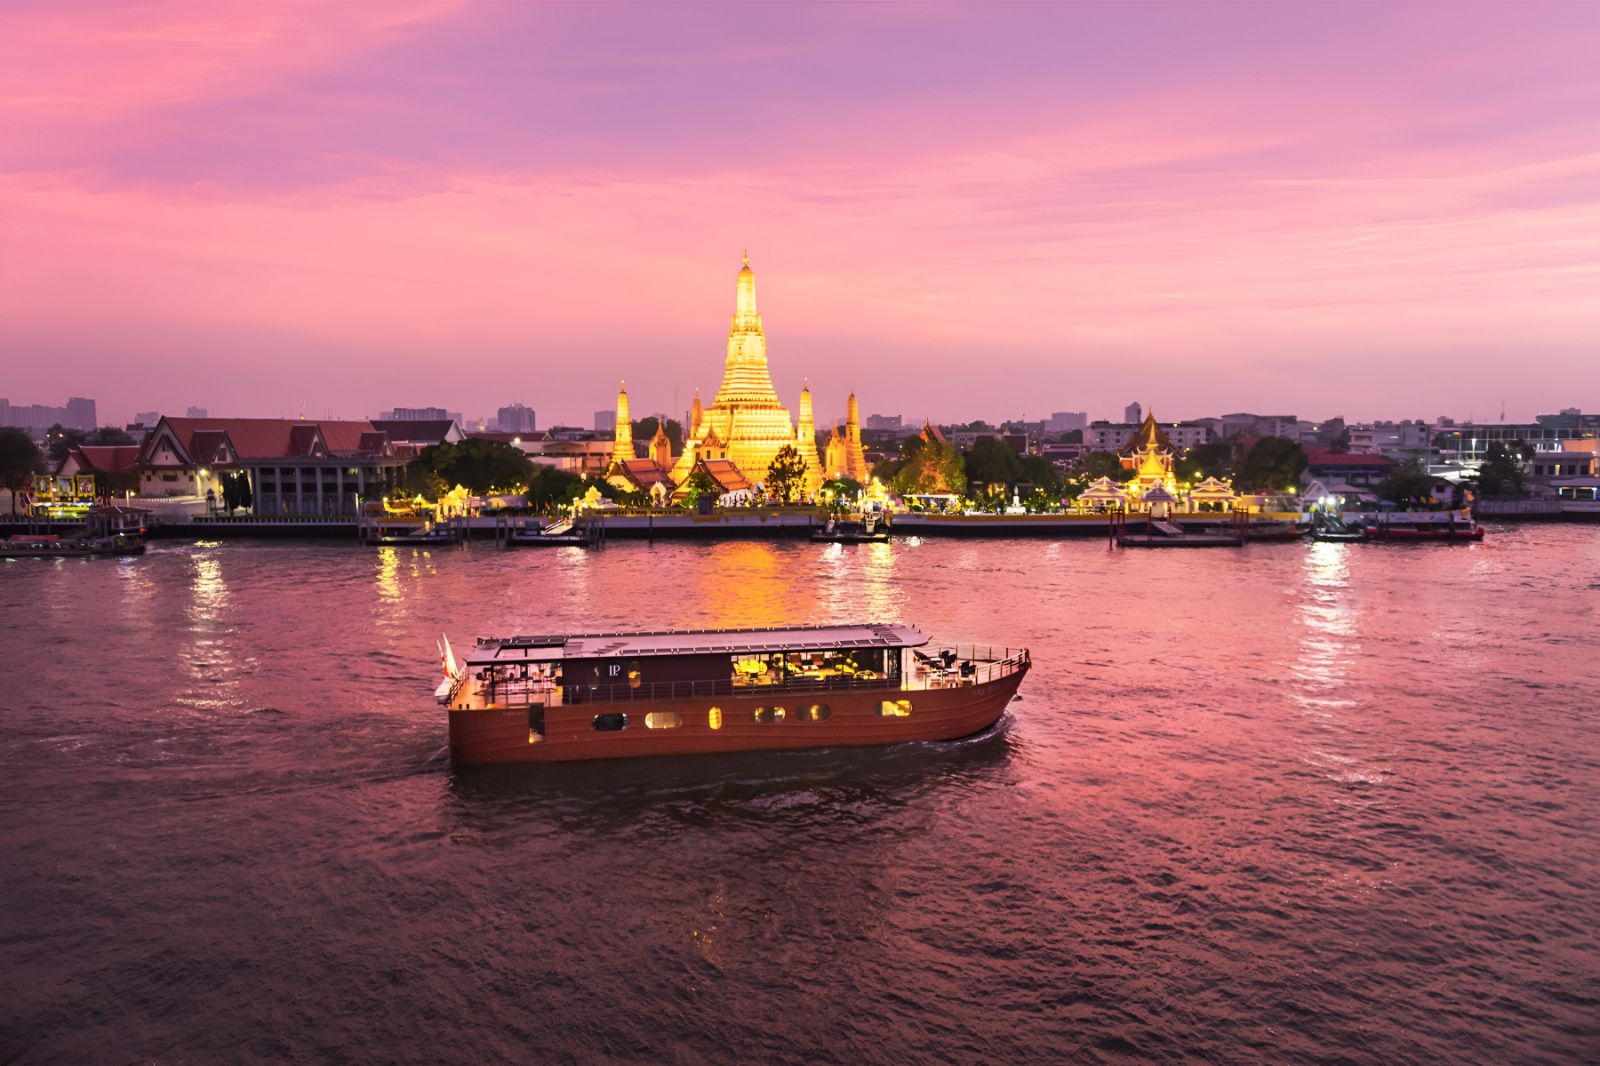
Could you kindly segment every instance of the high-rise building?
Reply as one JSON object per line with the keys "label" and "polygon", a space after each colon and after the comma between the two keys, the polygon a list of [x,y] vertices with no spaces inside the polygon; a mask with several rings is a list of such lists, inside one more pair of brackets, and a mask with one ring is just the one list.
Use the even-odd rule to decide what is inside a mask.
{"label": "high-rise building", "polygon": [[97,428],[96,401],[90,398],[72,397],[67,401],[63,423],[65,427],[91,431]]}
{"label": "high-rise building", "polygon": [[617,413],[616,409],[596,410],[593,416],[593,429],[597,432],[608,432],[614,430]]}
{"label": "high-rise building", "polygon": [[196,419],[204,419],[209,417],[207,409],[196,406],[188,406],[186,417]]}
{"label": "high-rise building", "polygon": [[892,415],[869,414],[866,419],[866,428],[870,430],[898,430],[903,428],[903,420],[901,415]]}
{"label": "high-rise building", "polygon": [[404,421],[440,421],[449,420],[456,416],[441,407],[420,407],[414,408],[398,407],[393,410],[381,413],[381,420]]}
{"label": "high-rise building", "polygon": [[1143,420],[1143,412],[1141,404],[1137,401],[1130,404],[1125,408],[1124,417],[1124,422],[1131,425],[1135,425],[1140,424]]}
{"label": "high-rise building", "polygon": [[1087,412],[1053,412],[1043,427],[1046,432],[1058,433],[1084,429],[1088,426]]}
{"label": "high-rise building", "polygon": [[499,431],[514,433],[530,433],[536,430],[536,412],[522,403],[515,403],[497,409],[496,424]]}

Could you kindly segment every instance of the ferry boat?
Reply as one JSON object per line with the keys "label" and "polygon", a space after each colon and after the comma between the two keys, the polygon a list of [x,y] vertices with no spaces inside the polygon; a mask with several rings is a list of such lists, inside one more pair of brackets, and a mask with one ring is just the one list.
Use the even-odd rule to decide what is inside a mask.
{"label": "ferry boat", "polygon": [[146,511],[114,505],[98,505],[86,513],[82,530],[66,535],[27,533],[14,535],[0,542],[0,558],[64,558],[137,555],[145,553]]}
{"label": "ferry boat", "polygon": [[1460,511],[1417,511],[1377,512],[1370,517],[1366,525],[1366,533],[1372,539],[1408,542],[1471,542],[1483,539],[1484,531],[1468,510]]}
{"label": "ferry boat", "polygon": [[456,765],[528,763],[952,740],[982,732],[998,721],[1032,664],[1028,650],[958,644],[934,645],[915,627],[898,624],[854,624],[765,629],[701,630],[480,638],[459,664],[446,638],[440,649],[446,675],[434,696],[448,711],[450,757]]}

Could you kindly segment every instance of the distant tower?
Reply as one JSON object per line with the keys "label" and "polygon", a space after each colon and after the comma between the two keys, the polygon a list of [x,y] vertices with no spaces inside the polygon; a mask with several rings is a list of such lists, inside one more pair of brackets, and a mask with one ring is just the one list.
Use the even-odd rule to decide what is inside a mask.
{"label": "distant tower", "polygon": [[1124,413],[1124,422],[1128,424],[1140,424],[1143,420],[1142,405],[1138,402],[1134,402],[1126,407]]}
{"label": "distant tower", "polygon": [[850,392],[847,403],[847,416],[843,442],[845,450],[845,475],[863,483],[867,480],[869,473],[861,438],[859,403],[855,392]]}
{"label": "distant tower", "polygon": [[636,458],[634,447],[628,397],[624,383],[619,384],[615,421],[615,435],[612,460],[614,464],[624,460]]}
{"label": "distant tower", "polygon": [[690,438],[697,438],[701,435],[703,408],[700,392],[697,386],[695,393],[691,410],[691,418],[689,432]]}
{"label": "distant tower", "polygon": [[800,394],[796,447],[806,466],[806,491],[813,494],[821,488],[822,471],[816,448],[813,399],[807,379]]}

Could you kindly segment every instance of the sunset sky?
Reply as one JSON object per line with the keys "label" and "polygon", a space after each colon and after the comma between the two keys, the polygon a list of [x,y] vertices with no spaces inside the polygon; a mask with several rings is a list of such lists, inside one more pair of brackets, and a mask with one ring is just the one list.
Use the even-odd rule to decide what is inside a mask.
{"label": "sunset sky", "polygon": [[864,410],[938,419],[1041,417],[1060,409],[1114,417],[1133,399],[1172,419],[1243,410],[1306,416],[1527,418],[1566,406],[1600,409],[1600,4],[844,6],[333,3],[103,5],[11,2],[0,7],[0,394],[16,404],[95,396],[104,422],[199,404],[220,415],[372,415],[392,405],[440,405],[476,416],[521,399],[547,424],[590,419],[626,377],[636,414],[687,407],[693,387],[717,388],[741,249],[751,250],[776,384],[790,405],[808,375],[824,422],[857,390]]}

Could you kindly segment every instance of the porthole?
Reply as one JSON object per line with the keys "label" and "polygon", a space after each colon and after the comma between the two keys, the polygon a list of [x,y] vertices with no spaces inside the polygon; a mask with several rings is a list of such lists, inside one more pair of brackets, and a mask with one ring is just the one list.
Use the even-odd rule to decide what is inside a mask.
{"label": "porthole", "polygon": [[594,716],[592,724],[593,729],[598,732],[611,731],[620,731],[626,728],[628,719],[626,714],[618,713],[616,714],[604,714]]}
{"label": "porthole", "polygon": [[665,711],[667,712],[648,712],[645,717],[645,725],[647,729],[655,730],[672,729],[680,727],[683,723],[682,715],[677,712]]}
{"label": "porthole", "polygon": [[778,706],[773,707],[759,707],[754,710],[754,720],[760,724],[773,724],[782,721],[786,715],[785,708]]}
{"label": "porthole", "polygon": [[713,730],[718,730],[722,727],[723,721],[723,710],[719,707],[710,707],[708,714],[708,727]]}
{"label": "porthole", "polygon": [[831,715],[831,708],[827,705],[815,704],[796,708],[795,714],[797,719],[801,721],[818,722],[827,720]]}
{"label": "porthole", "polygon": [[910,700],[904,699],[897,700],[885,700],[880,703],[879,715],[883,717],[909,717],[913,708]]}

